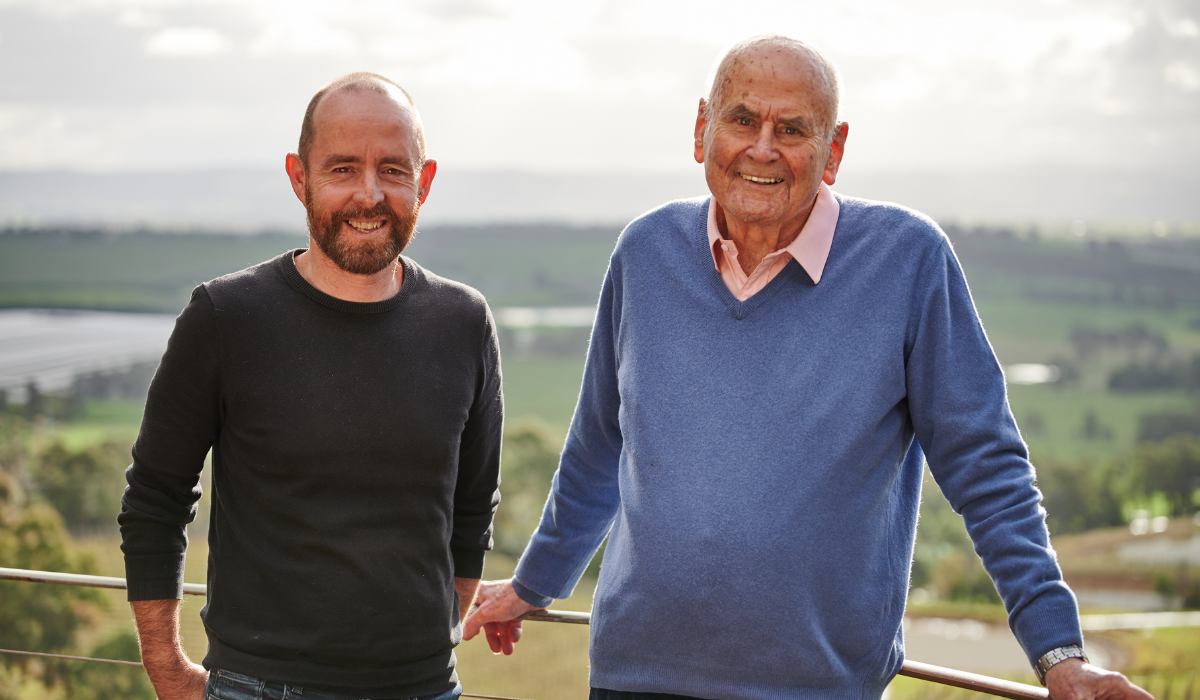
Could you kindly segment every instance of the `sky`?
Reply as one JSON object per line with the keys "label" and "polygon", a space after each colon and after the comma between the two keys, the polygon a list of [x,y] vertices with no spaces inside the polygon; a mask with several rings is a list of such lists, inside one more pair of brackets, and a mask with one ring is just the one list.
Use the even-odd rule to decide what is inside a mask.
{"label": "sky", "polygon": [[860,171],[1085,168],[1194,172],[1200,160],[1200,0],[938,0],[838,2],[666,0],[359,0],[311,2],[301,0],[0,0],[0,171],[176,171],[278,167],[295,144],[305,103],[323,83],[354,69],[378,72],[404,85],[415,99],[426,126],[430,152],[442,170],[646,174],[695,172],[690,148],[696,107],[713,63],[727,45],[758,32],[779,32],[810,42],[828,54],[843,72],[842,118],[851,124],[845,164]]}

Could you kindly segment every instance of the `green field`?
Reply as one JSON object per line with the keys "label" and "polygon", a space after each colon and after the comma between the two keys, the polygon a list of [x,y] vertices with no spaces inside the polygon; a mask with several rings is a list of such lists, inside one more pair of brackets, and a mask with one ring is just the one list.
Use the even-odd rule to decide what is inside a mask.
{"label": "green field", "polygon": [[[1192,410],[1194,393],[1169,390],[1117,395],[1106,388],[1111,371],[1133,361],[1185,360],[1200,352],[1200,239],[1194,237],[1081,239],[1037,235],[1037,230],[967,230],[949,226],[948,231],[962,263],[989,337],[1002,363],[1045,363],[1067,367],[1076,377],[1053,386],[1012,386],[1011,403],[1036,456],[1059,460],[1087,456],[1130,456],[1141,413]],[[62,307],[176,312],[195,284],[305,244],[301,236],[275,234],[253,236],[56,231],[0,231],[0,307]],[[521,305],[586,305],[594,303],[617,229],[511,225],[421,229],[408,253],[430,269],[481,289],[494,307]],[[578,389],[582,348],[527,355],[510,346],[503,348],[509,416],[535,415],[565,433]],[[1083,356],[1071,339],[1079,329],[1112,333],[1135,327],[1162,338],[1166,349],[1155,356],[1145,347],[1104,346]],[[1087,437],[1081,431],[1089,410],[1102,429]]]}
{"label": "green field", "polygon": [[583,358],[527,357],[509,357],[504,359],[502,364],[506,417],[509,422],[526,417],[535,417],[545,422],[561,435],[565,435],[573,414],[582,379]]}
{"label": "green field", "polygon": [[[1041,476],[1067,465],[1081,465],[1085,475],[1107,464],[1134,461],[1143,417],[1155,413],[1195,414],[1200,393],[1191,385],[1118,392],[1108,388],[1114,372],[1132,364],[1152,366],[1186,363],[1200,352],[1200,244],[1195,239],[1080,241],[950,229],[990,340],[1002,364],[1037,363],[1059,366],[1063,378],[1051,384],[1009,385],[1009,400]],[[106,235],[83,232],[0,232],[0,305],[177,312],[193,285],[304,243],[292,236]],[[560,227],[479,227],[422,231],[410,254],[432,270],[470,283],[485,293],[493,306],[593,304],[617,231]],[[470,692],[546,700],[587,694],[587,631],[582,627],[531,622],[515,658],[493,657],[481,638],[458,649],[462,679]],[[543,450],[557,451],[568,428],[581,382],[584,345],[576,338],[523,346],[501,332],[507,426],[545,435]],[[73,451],[110,441],[127,455],[143,409],[137,400],[86,401],[83,412],[67,420],[47,416],[32,423],[29,460],[57,440]],[[1200,631],[1162,631],[1150,636],[1116,635],[1130,651],[1130,671],[1155,675],[1151,683],[1170,683],[1200,648]],[[973,558],[958,518],[930,487],[917,552],[956,551]],[[78,547],[95,558],[98,573],[120,576],[123,568],[114,525],[105,531],[75,534]],[[113,592],[102,618],[80,635],[73,650],[82,651],[114,630],[133,628],[122,594]],[[929,614],[995,618],[1003,613],[993,604],[972,598],[934,600]],[[207,500],[204,496],[187,563],[188,581],[204,581]],[[964,697],[917,681],[898,679],[892,689],[892,700]],[[202,603],[191,598],[185,605],[185,645],[194,657],[202,657],[205,639],[197,614]],[[512,547],[488,557],[487,577],[510,576]],[[537,508],[545,493],[512,494],[514,480],[505,495],[507,507]],[[593,581],[586,578],[575,597],[557,607],[588,610]],[[0,467],[28,474],[28,464],[14,466],[0,453]],[[505,473],[521,471],[506,455]],[[934,571],[941,560],[929,560],[925,567]]]}
{"label": "green field", "polygon": [[[177,312],[187,302],[191,289],[200,283],[268,259],[290,249],[306,247],[307,238],[288,234],[235,235],[211,234],[159,234],[148,232],[113,234],[91,231],[0,231],[0,308],[61,308]],[[594,303],[603,272],[619,231],[611,228],[581,228],[547,225],[527,227],[445,227],[419,231],[406,253],[430,270],[484,290],[493,306],[584,305]]]}

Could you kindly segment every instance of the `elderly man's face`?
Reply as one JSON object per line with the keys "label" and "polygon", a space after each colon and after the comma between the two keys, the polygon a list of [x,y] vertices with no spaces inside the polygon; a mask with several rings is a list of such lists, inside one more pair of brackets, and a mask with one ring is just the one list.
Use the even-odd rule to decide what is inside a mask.
{"label": "elderly man's face", "polygon": [[357,274],[373,274],[392,264],[411,239],[420,207],[432,176],[429,168],[415,162],[418,152],[410,110],[392,98],[372,91],[343,89],[325,96],[314,115],[314,138],[301,185],[308,214],[310,234],[320,249],[342,269]]}
{"label": "elderly man's face", "polygon": [[705,164],[706,183],[727,217],[746,224],[786,226],[807,217],[823,179],[830,185],[834,182],[844,143],[844,130],[829,140],[827,96],[820,72],[807,57],[770,46],[744,55],[730,72],[718,105],[713,105],[708,118],[702,108],[696,124],[696,160]]}

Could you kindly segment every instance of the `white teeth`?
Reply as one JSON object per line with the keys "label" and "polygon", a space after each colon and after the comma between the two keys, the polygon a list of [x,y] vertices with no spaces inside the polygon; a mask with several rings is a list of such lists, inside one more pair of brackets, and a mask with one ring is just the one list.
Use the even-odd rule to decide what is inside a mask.
{"label": "white teeth", "polygon": [[756,183],[771,184],[782,182],[782,178],[764,178],[756,177],[744,174],[740,174],[742,178]]}
{"label": "white teeth", "polygon": [[356,223],[352,221],[347,221],[347,223],[360,232],[368,232],[376,229],[382,226],[383,222]]}

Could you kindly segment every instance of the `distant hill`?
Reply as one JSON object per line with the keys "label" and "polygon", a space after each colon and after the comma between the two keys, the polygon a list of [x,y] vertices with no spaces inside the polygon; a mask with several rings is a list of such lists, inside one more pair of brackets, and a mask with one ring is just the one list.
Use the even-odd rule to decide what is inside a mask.
{"label": "distant hill", "polygon": [[[307,244],[307,238],[295,233],[224,235],[140,231],[120,233],[85,228],[0,229],[0,307],[42,307],[175,312],[183,307],[194,285]],[[1061,304],[1130,309],[1200,309],[1200,238],[1187,236],[1149,237],[1119,240],[1046,238],[1030,228],[968,227],[945,224],[979,303]],[[534,224],[422,225],[406,253],[435,272],[473,285],[485,293],[493,306],[576,306],[594,304],[604,270],[622,226],[617,224],[584,226]]]}
{"label": "distant hill", "polygon": [[[84,173],[60,172],[0,172],[0,225],[81,226],[128,230],[140,227],[242,232],[303,231],[304,213],[281,168],[184,172]],[[1055,221],[1200,222],[1200,169],[1152,172],[1057,168],[960,171],[858,171],[850,160],[843,169],[835,189],[844,194],[903,203],[945,222],[1037,223]],[[665,201],[707,194],[701,169],[659,173],[541,173],[456,171],[448,165],[440,169],[421,218],[424,225],[515,223],[557,223],[618,226]]]}
{"label": "distant hill", "polygon": [[[970,227],[944,225],[964,268],[979,312],[1001,363],[1007,367],[1027,363],[1055,369],[1049,384],[1009,383],[1009,401],[1040,464],[1084,455],[1129,456],[1150,423],[1197,426],[1195,381],[1162,382],[1162,376],[1195,377],[1190,368],[1200,365],[1200,237],[1175,235],[1110,238],[1093,235],[1051,236],[1034,227]],[[194,285],[306,244],[306,238],[295,234],[219,235],[193,233],[113,232],[59,227],[44,229],[0,229],[0,307],[179,312]],[[506,224],[502,225],[422,225],[407,253],[429,269],[478,288],[498,312],[505,307],[584,307],[593,305],[621,225]],[[502,327],[501,342],[510,376],[528,371],[528,379],[541,388],[529,394],[520,411],[544,416],[564,429],[575,400],[587,336],[585,327],[530,332]],[[1117,374],[1151,377],[1154,381],[1114,389]]]}
{"label": "distant hill", "polygon": [[[62,227],[47,229],[0,230],[0,307],[177,312],[185,305],[194,285],[260,262],[287,250],[307,246],[307,238],[298,234],[280,233],[241,235],[141,232],[119,233]],[[420,227],[406,254],[437,273],[466,282],[485,292],[493,306],[570,306],[594,304],[604,270],[620,230],[617,226],[597,227],[534,224],[526,225]]]}

